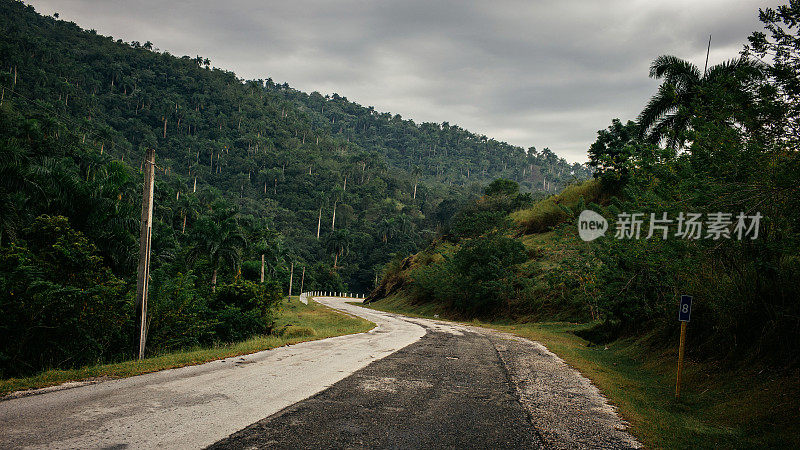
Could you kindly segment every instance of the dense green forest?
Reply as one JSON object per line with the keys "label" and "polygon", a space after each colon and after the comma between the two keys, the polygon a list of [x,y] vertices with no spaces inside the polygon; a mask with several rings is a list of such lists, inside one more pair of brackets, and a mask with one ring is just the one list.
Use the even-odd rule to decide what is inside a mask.
{"label": "dense green forest", "polygon": [[268,80],[241,80],[202,57],[178,57],[156,50],[151,42],[123,42],[54,18],[41,16],[20,1],[2,0],[0,4],[0,295],[1,371],[4,376],[26,374],[50,367],[67,367],[128,357],[134,348],[136,313],[133,296],[137,259],[144,148],[156,148],[156,176],[148,351],[153,352],[234,340],[269,331],[277,299],[288,289],[290,267],[294,266],[294,292],[304,289],[366,292],[372,288],[381,267],[395,255],[417,252],[441,231],[455,211],[480,193],[480,184],[500,175],[516,179],[529,191],[527,200],[591,175],[586,165],[568,164],[550,151],[523,150],[447,124],[421,124],[359,106],[337,95],[306,94]]}
{"label": "dense green forest", "polygon": [[[589,148],[590,165],[595,169],[595,180],[576,184],[531,206],[518,202],[518,185],[512,180],[498,180],[487,187],[484,195],[461,210],[440,239],[424,250],[407,258],[397,258],[385,267],[381,284],[368,300],[387,298],[427,307],[460,318],[500,318],[518,321],[562,320],[598,323],[585,337],[596,342],[609,342],[621,337],[638,337],[655,346],[675,342],[677,301],[681,293],[695,296],[689,350],[694,357],[731,361],[754,360],[795,368],[800,361],[800,159],[798,155],[800,106],[800,0],[778,8],[760,11],[765,30],[752,33],[740,57],[703,69],[675,56],[660,56],[653,61],[649,75],[662,83],[635,121],[614,120]],[[580,211],[591,209],[610,221],[607,235],[589,243],[580,239],[576,225]],[[615,234],[624,226],[622,213],[640,213],[643,220],[640,239]],[[689,237],[679,218],[698,213],[705,227]],[[648,238],[651,216],[672,218]],[[738,215],[760,218],[759,226],[739,228]],[[720,230],[715,236],[709,223],[712,217],[720,218]]]}
{"label": "dense green forest", "polygon": [[384,156],[391,166],[408,174],[415,180],[426,180],[430,182],[445,183],[449,186],[473,183],[484,184],[498,178],[513,179],[526,191],[554,192],[571,182],[589,178],[593,172],[585,165],[576,163],[570,165],[546,147],[540,153],[534,146],[527,150],[475,134],[447,122],[415,124],[412,120],[404,120],[401,116],[378,112],[372,107],[363,107],[335,94],[324,97],[316,92],[309,94],[267,80],[265,85],[268,89],[293,102],[317,128],[367,149],[374,149]]}

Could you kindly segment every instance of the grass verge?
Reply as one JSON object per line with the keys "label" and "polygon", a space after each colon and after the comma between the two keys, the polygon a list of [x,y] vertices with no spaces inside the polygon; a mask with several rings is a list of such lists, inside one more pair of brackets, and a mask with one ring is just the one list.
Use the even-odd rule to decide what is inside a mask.
{"label": "grass verge", "polygon": [[22,378],[12,378],[0,380],[0,396],[16,391],[54,386],[65,382],[109,378],[123,378],[162,370],[199,364],[215,360],[247,354],[291,344],[337,336],[368,331],[375,326],[372,322],[356,317],[340,313],[316,302],[311,302],[307,305],[301,304],[297,296],[283,301],[275,329],[281,332],[275,335],[257,336],[242,342],[215,346],[211,348],[196,348],[153,356],[140,361],[135,360],[109,364],[98,365],[69,370],[49,370],[34,376]]}
{"label": "grass verge", "polygon": [[[681,400],[674,400],[676,357],[674,350],[656,352],[639,341],[621,340],[605,346],[594,346],[573,333],[586,328],[591,324],[549,323],[482,323],[474,320],[471,324],[513,333],[540,342],[593,382],[619,410],[620,414],[631,424],[631,432],[649,448],[800,448],[800,372],[782,373],[761,366],[739,367],[722,367],[709,362],[686,361]],[[412,316],[431,318],[434,313],[446,316],[431,305],[412,306],[397,298],[389,298],[365,306]]]}

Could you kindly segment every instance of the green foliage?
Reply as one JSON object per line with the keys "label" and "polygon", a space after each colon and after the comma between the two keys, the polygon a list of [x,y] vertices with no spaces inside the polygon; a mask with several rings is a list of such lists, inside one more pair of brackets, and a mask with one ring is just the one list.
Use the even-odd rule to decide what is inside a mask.
{"label": "green foliage", "polygon": [[[456,253],[436,255],[436,249],[403,260],[417,265],[411,269],[402,267],[391,281],[394,286],[408,286],[415,302],[431,302],[466,316],[500,311],[507,318],[599,320],[600,326],[585,336],[609,342],[620,337],[647,337],[653,345],[676,340],[676,302],[681,293],[695,296],[688,348],[692,357],[732,361],[753,358],[784,367],[800,364],[800,299],[796,288],[800,259],[800,158],[796,150],[797,87],[800,41],[796,39],[800,2],[792,1],[787,5],[760,13],[767,32],[752,35],[744,56],[710,68],[705,74],[692,64],[670,55],[656,58],[650,75],[664,82],[639,116],[638,123],[615,120],[607,130],[602,130],[589,152],[599,180],[576,184],[527,208],[511,212],[486,199],[466,204],[450,226],[461,233]],[[645,231],[649,213],[665,213],[674,220],[680,212],[707,214],[712,212],[763,214],[758,239],[685,239],[675,236],[675,223],[668,238],[614,239],[613,231],[589,244],[578,239],[574,219],[586,207],[604,215],[615,229],[614,216],[623,211],[645,213]],[[488,232],[505,219],[517,225],[530,254],[512,270],[516,278],[489,275],[517,260],[503,262],[495,251],[503,246]],[[748,51],[773,57],[770,67],[746,58]],[[490,291],[500,292],[507,300],[489,299]]]}
{"label": "green foliage", "polygon": [[607,197],[603,184],[595,180],[589,180],[582,183],[570,185],[560,193],[543,199],[529,207],[513,212],[509,217],[511,222],[523,230],[526,234],[546,232],[570,219],[574,214],[580,204],[603,202]]}
{"label": "green foliage", "polygon": [[452,310],[466,317],[484,317],[507,311],[509,301],[516,289],[515,266],[528,258],[524,246],[517,240],[494,234],[489,236],[466,241],[453,255],[431,264],[420,266],[411,272],[415,297],[420,301],[432,301],[443,304]]}
{"label": "green foliage", "polygon": [[483,315],[498,308],[513,289],[513,267],[527,260],[527,254],[523,245],[518,240],[495,235],[482,239],[477,239],[469,241],[456,252],[453,258],[453,265],[460,278],[459,284],[463,294],[455,304],[456,308],[470,315]]}
{"label": "green foliage", "polygon": [[128,299],[125,285],[105,267],[96,247],[80,232],[74,231],[65,217],[40,216],[23,233],[22,238],[7,248],[0,248],[0,329],[4,338],[0,341],[0,375],[7,376],[26,374],[52,367],[75,367],[118,356],[131,348],[130,339],[134,316],[133,306]]}
{"label": "green foliage", "polygon": [[224,342],[234,342],[242,340],[255,334],[264,334],[270,332],[274,325],[274,311],[283,297],[279,284],[273,281],[265,284],[260,284],[248,281],[240,280],[229,284],[222,285],[216,293],[213,304],[215,324],[214,329],[216,338]]}
{"label": "green foliage", "polygon": [[489,196],[508,196],[518,194],[519,190],[519,184],[512,180],[505,179],[499,178],[490,183],[485,189],[484,193]]}
{"label": "green foliage", "polygon": [[451,235],[456,239],[477,237],[505,224],[506,213],[504,211],[468,210],[463,210],[454,217],[449,229]]}

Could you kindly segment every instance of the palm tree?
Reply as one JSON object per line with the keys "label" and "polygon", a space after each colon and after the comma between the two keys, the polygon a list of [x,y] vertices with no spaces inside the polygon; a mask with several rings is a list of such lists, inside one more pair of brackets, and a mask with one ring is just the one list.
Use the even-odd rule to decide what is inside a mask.
{"label": "palm tree", "polygon": [[325,246],[327,251],[334,256],[334,269],[336,269],[338,264],[338,258],[343,255],[347,254],[351,241],[351,237],[349,232],[346,228],[341,230],[335,231],[329,234],[326,239]]}
{"label": "palm tree", "polygon": [[219,221],[220,217],[204,217],[197,221],[193,229],[194,246],[188,255],[190,263],[203,256],[209,260],[213,271],[211,280],[212,292],[214,292],[216,287],[218,272],[223,262],[228,263],[235,272],[239,270],[242,249],[246,244],[245,239],[234,216],[229,214],[227,218]]}
{"label": "palm tree", "polygon": [[388,238],[393,236],[396,229],[396,221],[393,219],[384,218],[381,222],[379,222],[377,227],[379,235],[381,236],[382,242],[386,243],[388,240]]}
{"label": "palm tree", "polygon": [[729,118],[743,125],[747,120],[739,115],[745,105],[753,101],[752,85],[754,81],[763,76],[763,64],[746,58],[741,57],[713,66],[703,73],[692,63],[671,55],[662,55],[654,60],[650,69],[650,77],[664,80],[655,96],[653,96],[639,116],[640,137],[656,143],[666,139],[668,148],[675,149],[682,147],[687,139],[687,133],[692,127],[692,119],[698,116],[699,108],[708,104],[712,90],[722,88],[736,104],[731,105]]}
{"label": "palm tree", "polygon": [[188,221],[192,222],[198,218],[200,205],[196,196],[191,194],[186,194],[179,199],[178,202],[177,209],[180,214],[181,228],[181,233],[185,235],[186,226]]}
{"label": "palm tree", "polygon": [[414,228],[414,224],[412,219],[408,214],[402,213],[397,217],[397,221],[399,225],[400,231],[405,234],[410,234]]}

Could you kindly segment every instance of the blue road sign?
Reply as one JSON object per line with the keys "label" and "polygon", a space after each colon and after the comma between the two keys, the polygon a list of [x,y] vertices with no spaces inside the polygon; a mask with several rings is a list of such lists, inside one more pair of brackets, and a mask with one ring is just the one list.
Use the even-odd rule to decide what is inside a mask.
{"label": "blue road sign", "polygon": [[678,317],[679,321],[687,322],[690,321],[691,309],[692,300],[692,296],[686,295],[681,295],[679,311],[679,315]]}

